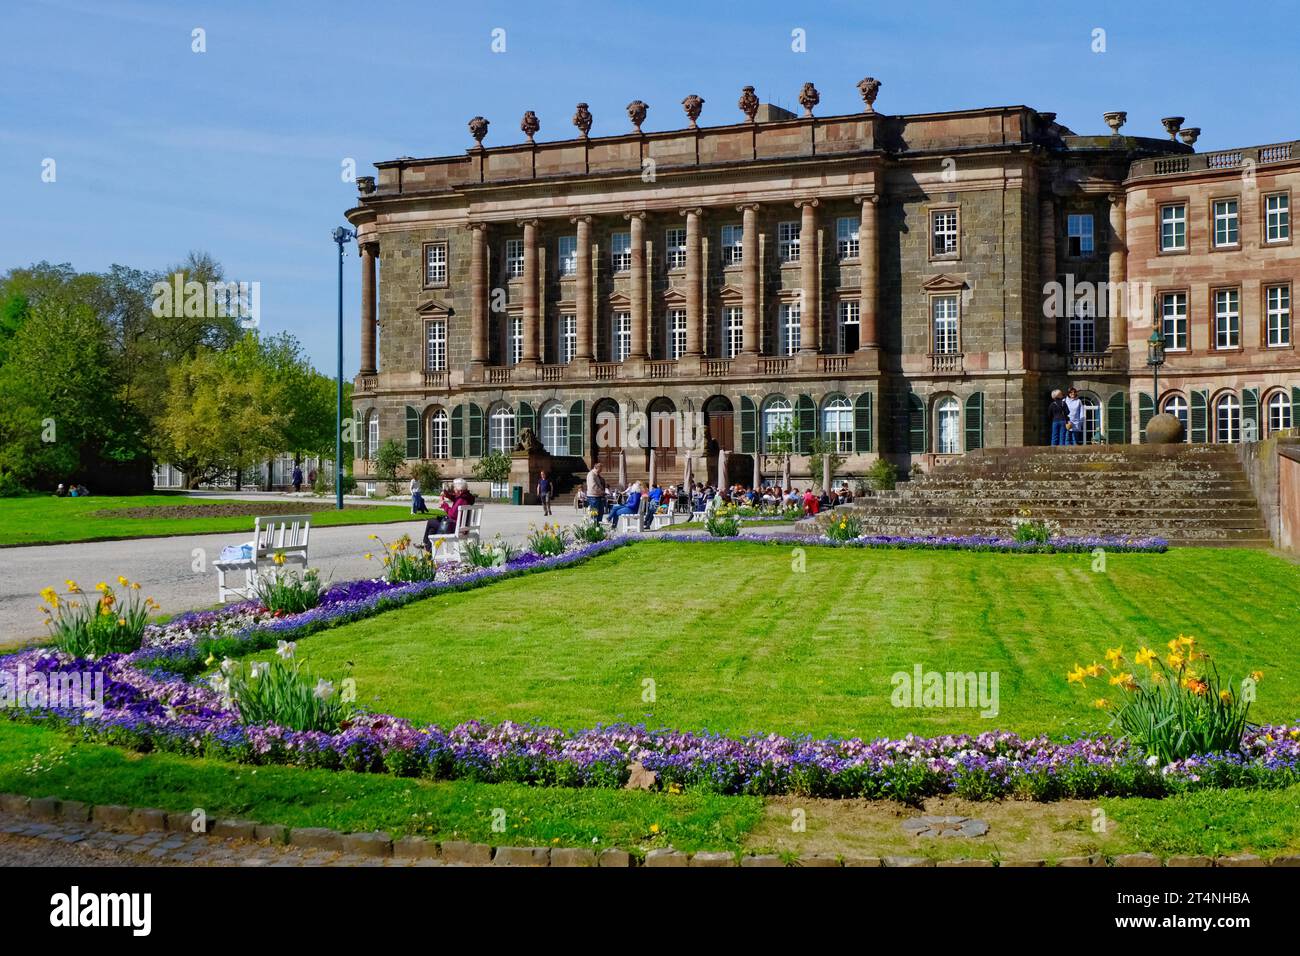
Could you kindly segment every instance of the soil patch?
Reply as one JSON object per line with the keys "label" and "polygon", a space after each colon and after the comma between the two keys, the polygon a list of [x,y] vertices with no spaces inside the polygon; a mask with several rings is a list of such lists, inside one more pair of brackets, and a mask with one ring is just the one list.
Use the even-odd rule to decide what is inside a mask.
{"label": "soil patch", "polygon": [[[173,505],[103,509],[89,513],[88,517],[142,519],[152,519],[161,518],[181,520],[186,519],[284,515],[310,513],[335,510],[333,503],[307,502],[248,502]],[[345,506],[346,511],[375,511],[384,506],[350,504]]]}

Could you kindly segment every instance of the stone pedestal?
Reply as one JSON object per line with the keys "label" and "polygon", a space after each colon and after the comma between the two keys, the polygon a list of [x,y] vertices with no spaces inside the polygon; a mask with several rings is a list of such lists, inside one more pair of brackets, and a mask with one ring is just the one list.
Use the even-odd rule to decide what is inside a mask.
{"label": "stone pedestal", "polygon": [[518,450],[511,453],[511,468],[509,482],[510,486],[519,485],[524,489],[523,504],[540,504],[536,493],[537,482],[541,471],[547,471],[554,479],[551,455],[543,450],[531,451]]}

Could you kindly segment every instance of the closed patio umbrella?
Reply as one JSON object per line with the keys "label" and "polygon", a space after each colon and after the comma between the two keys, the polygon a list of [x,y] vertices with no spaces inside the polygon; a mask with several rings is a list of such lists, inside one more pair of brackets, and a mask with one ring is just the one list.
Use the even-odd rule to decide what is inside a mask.
{"label": "closed patio umbrella", "polygon": [[791,486],[790,467],[790,456],[788,453],[784,456],[783,467],[783,487],[787,489]]}
{"label": "closed patio umbrella", "polygon": [[683,487],[689,492],[693,483],[693,460],[689,448],[684,456],[683,475]]}
{"label": "closed patio umbrella", "polygon": [[822,479],[822,487],[825,492],[829,494],[830,490],[831,476],[831,462],[829,453],[824,453],[822,457],[823,470]]}
{"label": "closed patio umbrella", "polygon": [[648,486],[653,487],[656,483],[657,472],[656,451],[652,446],[649,452],[649,463]]}
{"label": "closed patio umbrella", "polygon": [[757,452],[753,456],[753,468],[752,483],[751,487],[758,488],[761,480],[759,458]]}
{"label": "closed patio umbrella", "polygon": [[724,449],[719,449],[718,458],[718,470],[717,487],[720,491],[727,483],[726,475],[727,453]]}
{"label": "closed patio umbrella", "polygon": [[626,450],[620,447],[618,466],[618,485],[620,490],[624,489],[627,484],[627,471]]}

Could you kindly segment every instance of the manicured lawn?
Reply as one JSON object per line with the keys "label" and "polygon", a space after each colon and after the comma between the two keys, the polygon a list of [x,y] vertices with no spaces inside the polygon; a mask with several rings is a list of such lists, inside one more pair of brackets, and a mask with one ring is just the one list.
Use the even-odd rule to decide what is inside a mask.
{"label": "manicured lawn", "polygon": [[20,545],[235,531],[251,531],[253,516],[268,513],[268,504],[291,513],[311,511],[314,526],[326,526],[411,521],[409,510],[399,506],[347,504],[342,512],[332,510],[332,498],[307,501],[272,499],[267,502],[208,498],[193,498],[177,494],[155,494],[151,495],[62,498],[51,496],[27,496],[0,500],[0,546]]}
{"label": "manicured lawn", "polygon": [[[1266,672],[1251,719],[1280,722],[1300,717],[1299,653],[1294,624],[1300,617],[1300,568],[1259,551],[1179,548],[1163,555],[1108,555],[1105,573],[1093,572],[1091,556],[805,549],[806,571],[793,571],[790,549],[765,545],[644,543],[578,566],[436,598],[310,637],[298,649],[308,669],[324,676],[355,676],[359,701],[374,709],[428,722],[531,720],[573,728],[620,720],[681,729],[879,736],[1002,729],[1060,735],[1105,729],[1105,718],[1088,704],[1102,689],[1067,685],[1064,674],[1074,663],[1101,660],[1105,648],[1121,644],[1130,655],[1143,643],[1159,649],[1180,632],[1197,636],[1234,680],[1257,668]],[[999,673],[999,714],[986,720],[974,709],[893,707],[891,675],[924,670]]]}

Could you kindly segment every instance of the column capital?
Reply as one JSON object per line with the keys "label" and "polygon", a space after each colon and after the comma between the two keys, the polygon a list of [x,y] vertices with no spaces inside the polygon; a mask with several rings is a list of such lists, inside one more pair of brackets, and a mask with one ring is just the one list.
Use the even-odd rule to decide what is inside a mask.
{"label": "column capital", "polygon": [[796,208],[801,208],[806,206],[817,207],[820,203],[818,198],[812,197],[795,200],[793,204]]}
{"label": "column capital", "polygon": [[593,216],[589,214],[582,214],[569,217],[569,221],[574,224],[581,222],[589,224],[593,222]]}
{"label": "column capital", "polygon": [[471,221],[466,223],[466,228],[472,231],[477,231],[486,232],[490,224],[485,221]]}
{"label": "column capital", "polygon": [[761,209],[761,204],[756,202],[751,203],[743,203],[736,206],[736,210],[742,212],[750,211],[757,212]]}
{"label": "column capital", "polygon": [[535,217],[517,220],[517,225],[521,227],[537,227],[540,223],[540,219]]}
{"label": "column capital", "polygon": [[1124,205],[1126,202],[1126,194],[1122,192],[1111,192],[1106,196],[1112,205]]}
{"label": "column capital", "polygon": [[644,221],[647,215],[646,211],[642,210],[634,211],[624,213],[623,216],[625,220],[630,221],[634,219],[639,219]]}
{"label": "column capital", "polygon": [[688,216],[693,214],[700,217],[704,211],[703,207],[695,206],[697,207],[689,207],[680,209],[679,214],[683,216]]}
{"label": "column capital", "polygon": [[870,194],[863,194],[854,196],[853,200],[855,204],[868,204],[875,205],[879,203],[880,196],[874,192]]}

